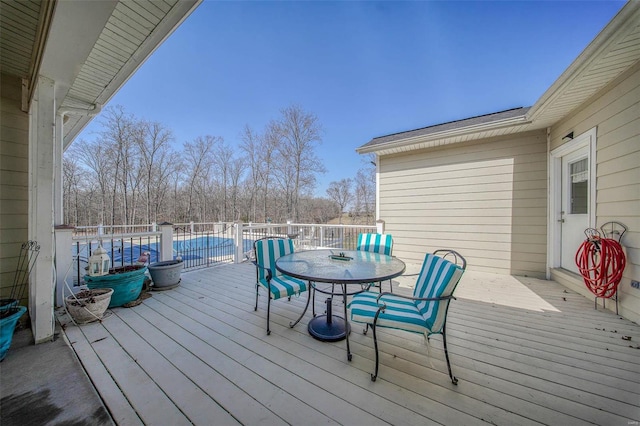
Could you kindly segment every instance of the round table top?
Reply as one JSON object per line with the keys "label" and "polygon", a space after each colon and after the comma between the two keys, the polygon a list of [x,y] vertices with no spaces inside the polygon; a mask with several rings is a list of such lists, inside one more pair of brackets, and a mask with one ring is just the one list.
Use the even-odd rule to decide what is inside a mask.
{"label": "round table top", "polygon": [[[403,261],[395,257],[382,254],[363,251],[351,251],[332,249],[334,250],[313,250],[296,252],[283,256],[276,260],[276,269],[284,274],[301,279],[318,282],[342,284],[357,284],[389,280],[402,274],[406,267]],[[331,257],[343,254],[352,259],[346,260],[336,259]]]}

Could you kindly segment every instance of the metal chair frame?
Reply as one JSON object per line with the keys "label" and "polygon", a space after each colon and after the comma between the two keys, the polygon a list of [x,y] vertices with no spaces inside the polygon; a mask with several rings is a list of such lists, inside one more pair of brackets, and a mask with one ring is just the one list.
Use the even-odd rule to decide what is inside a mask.
{"label": "metal chair frame", "polygon": [[[258,305],[259,289],[261,285],[259,275],[259,269],[266,270],[267,274],[266,279],[269,286],[267,289],[268,293],[267,310],[267,335],[271,334],[270,325],[270,310],[271,300],[273,299],[273,295],[271,287],[271,281],[273,277],[273,271],[269,268],[259,264],[257,260],[257,245],[259,241],[271,239],[276,240],[290,240],[289,238],[285,238],[274,236],[268,236],[256,240],[253,245],[254,249],[254,253],[252,262],[256,267],[256,299],[254,311],[257,311]],[[289,327],[291,328],[295,327],[305,315],[311,300],[311,295],[309,294],[307,298],[306,306],[298,319],[294,322],[289,322]],[[312,287],[309,281],[307,291],[310,292]],[[291,295],[286,298],[291,301]],[[315,308],[314,310],[314,317],[315,315]]]}
{"label": "metal chair frame", "polygon": [[[451,294],[435,298],[419,298],[400,295],[389,292],[384,292],[379,295],[376,300],[378,304],[381,298],[386,295],[392,295],[401,298],[414,301],[418,301],[439,302],[445,300],[447,301],[444,307],[444,320],[443,325],[440,331],[432,332],[427,335],[427,340],[431,334],[441,334],[443,338],[443,342],[445,357],[450,378],[453,384],[457,386],[458,379],[453,375],[448,352],[446,340],[446,323],[450,301],[456,299],[453,295],[458,283],[451,289]],[[371,376],[371,381],[376,381],[378,375],[379,365],[379,354],[376,330],[377,323],[379,315],[386,310],[386,304],[383,303],[378,309],[371,325],[373,336],[375,352],[375,371]],[[443,259],[450,255],[454,257],[453,263],[461,267],[462,271],[466,270],[466,261],[463,256],[453,250],[441,249],[433,252],[434,255],[438,255],[438,253],[443,253],[441,257]],[[363,333],[366,335],[369,325],[368,323]],[[462,261],[462,265],[458,265],[458,261]]]}

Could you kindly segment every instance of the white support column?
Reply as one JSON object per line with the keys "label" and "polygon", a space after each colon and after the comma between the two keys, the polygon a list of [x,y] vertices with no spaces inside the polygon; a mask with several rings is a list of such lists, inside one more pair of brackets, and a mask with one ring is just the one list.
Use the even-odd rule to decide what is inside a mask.
{"label": "white support column", "polygon": [[56,295],[55,306],[63,306],[64,302],[64,296],[69,294],[69,289],[66,288],[65,281],[71,286],[73,285],[73,263],[74,261],[72,253],[73,245],[73,233],[74,227],[65,225],[55,226],[55,244],[56,286]]}
{"label": "white support column", "polygon": [[234,263],[239,264],[237,263],[242,263],[243,259],[243,223],[238,221],[234,222],[234,245],[235,249],[234,258]]}
{"label": "white support column", "polygon": [[166,222],[162,222],[159,226],[161,234],[160,255],[160,261],[164,261],[173,260],[173,224]]}
{"label": "white support column", "polygon": [[384,234],[385,226],[385,221],[383,220],[377,220],[376,223],[377,233],[382,234]]}
{"label": "white support column", "polygon": [[54,244],[54,147],[56,146],[55,117],[56,106],[55,99],[55,81],[39,76],[31,108],[29,183],[30,209],[29,214],[30,221],[29,228],[30,239],[38,241],[40,248],[40,252],[30,278],[29,309],[32,332],[36,344],[52,340],[54,331],[54,318],[53,314],[55,281],[54,264],[55,249]]}

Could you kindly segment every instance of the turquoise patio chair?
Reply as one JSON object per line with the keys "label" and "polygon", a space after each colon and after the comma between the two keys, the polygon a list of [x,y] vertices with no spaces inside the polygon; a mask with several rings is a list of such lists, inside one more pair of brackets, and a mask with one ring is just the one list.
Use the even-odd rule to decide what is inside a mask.
{"label": "turquoise patio chair", "polygon": [[[290,301],[291,295],[299,295],[304,292],[309,290],[310,285],[305,281],[282,274],[276,268],[275,264],[277,259],[283,256],[294,252],[293,240],[283,238],[267,237],[255,241],[254,246],[255,260],[251,261],[256,267],[256,300],[255,309],[257,312],[258,304],[259,289],[262,285],[268,292],[267,317],[267,335],[270,335],[270,311],[271,299],[277,299],[287,297]],[[307,297],[307,301],[306,306],[301,316],[296,321],[289,324],[292,329],[299,322],[306,312],[309,305],[310,297]]]}
{"label": "turquoise patio chair", "polygon": [[[450,378],[454,386],[458,381],[452,372],[447,349],[446,336],[446,321],[448,308],[451,299],[455,299],[453,293],[466,267],[466,260],[458,253],[452,250],[437,250],[432,254],[426,255],[413,292],[413,296],[403,296],[386,292],[380,294],[368,291],[355,295],[350,304],[352,321],[366,323],[365,335],[370,325],[373,333],[375,352],[375,371],[371,376],[372,382],[377,379],[379,364],[379,355],[376,331],[377,327],[391,328],[424,334],[427,339],[433,334],[442,334],[444,351]],[[452,261],[444,258],[451,257]]]}
{"label": "turquoise patio chair", "polygon": [[[393,247],[393,237],[389,234],[383,234],[363,233],[358,235],[358,240],[356,250],[361,251],[365,251],[387,255],[391,256]],[[379,282],[377,286],[382,293],[382,282]],[[390,291],[393,292],[392,281],[389,279]]]}

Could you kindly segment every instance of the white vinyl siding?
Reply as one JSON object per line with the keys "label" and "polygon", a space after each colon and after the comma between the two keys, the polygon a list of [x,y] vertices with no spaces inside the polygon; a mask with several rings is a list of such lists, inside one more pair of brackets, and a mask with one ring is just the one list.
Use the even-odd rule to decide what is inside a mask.
{"label": "white vinyl siding", "polygon": [[440,248],[456,249],[465,257],[474,270],[507,274],[544,276],[546,265],[546,209],[547,185],[546,134],[543,130],[514,136],[508,136],[389,156],[380,157],[380,219],[385,220],[385,232],[394,235],[394,254],[410,262],[420,263],[425,253]]}
{"label": "white vinyl siding", "polygon": [[[620,221],[629,228],[622,241],[627,257],[627,266],[619,290],[620,314],[634,321],[640,321],[640,290],[631,288],[630,280],[640,280],[640,62],[588,102],[580,109],[565,120],[552,128],[552,148],[560,146],[562,137],[573,130],[575,137],[595,127],[597,128],[596,147],[596,222],[598,227],[609,221]],[[580,280],[576,280],[570,287],[590,298],[591,294]]]}
{"label": "white vinyl siding", "polygon": [[28,236],[28,138],[29,116],[20,110],[21,100],[21,79],[3,74],[0,78],[0,189],[0,287],[2,298],[13,281],[21,244],[27,240]]}

